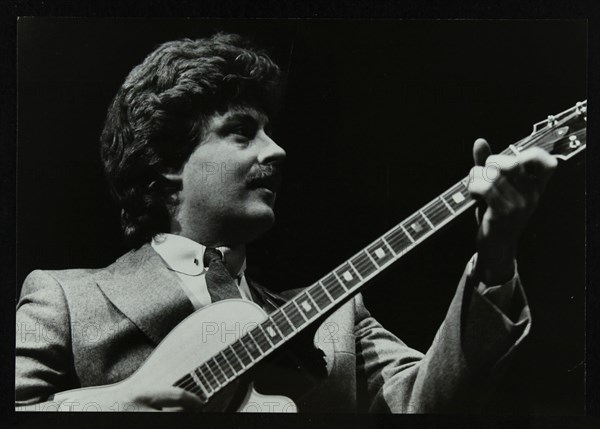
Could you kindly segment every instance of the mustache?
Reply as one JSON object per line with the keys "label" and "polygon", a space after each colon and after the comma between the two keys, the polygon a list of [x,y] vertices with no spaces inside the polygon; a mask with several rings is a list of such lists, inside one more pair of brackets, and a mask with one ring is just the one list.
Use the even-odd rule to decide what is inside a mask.
{"label": "mustache", "polygon": [[280,188],[282,181],[282,171],[281,167],[275,164],[270,164],[266,165],[258,165],[256,168],[252,169],[246,178],[245,183],[250,187],[266,187],[276,191]]}

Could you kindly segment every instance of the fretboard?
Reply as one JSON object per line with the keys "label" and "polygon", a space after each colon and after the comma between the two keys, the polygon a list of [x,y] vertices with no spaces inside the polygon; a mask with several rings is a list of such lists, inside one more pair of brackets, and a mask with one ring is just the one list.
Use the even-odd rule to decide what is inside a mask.
{"label": "fretboard", "polygon": [[[273,312],[262,322],[194,370],[177,381],[175,385],[193,391],[206,400],[251,368],[310,325],[321,320],[357,293],[364,285],[477,203],[468,193],[469,177],[465,177],[391,229]],[[508,147],[502,154],[515,155],[528,147],[537,146],[562,157],[571,156],[585,146],[586,129],[583,105],[579,105],[549,119],[547,124],[539,129],[535,126],[533,134]],[[494,174],[492,168],[488,174]]]}

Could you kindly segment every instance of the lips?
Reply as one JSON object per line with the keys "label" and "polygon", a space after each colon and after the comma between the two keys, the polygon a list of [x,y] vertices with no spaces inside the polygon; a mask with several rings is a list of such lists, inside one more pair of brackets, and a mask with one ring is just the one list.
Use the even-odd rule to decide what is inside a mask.
{"label": "lips", "polygon": [[273,192],[277,192],[281,186],[282,180],[282,176],[279,174],[270,174],[266,175],[262,175],[253,179],[249,183],[249,187],[253,189],[261,188],[265,188]]}

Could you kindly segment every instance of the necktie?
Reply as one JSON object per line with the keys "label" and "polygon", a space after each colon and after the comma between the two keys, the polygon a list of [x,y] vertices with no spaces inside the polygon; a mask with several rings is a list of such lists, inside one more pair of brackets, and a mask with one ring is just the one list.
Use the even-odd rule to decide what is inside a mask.
{"label": "necktie", "polygon": [[204,265],[208,270],[205,277],[209,294],[213,303],[224,299],[241,298],[241,294],[235,281],[230,274],[223,261],[223,255],[218,249],[212,248],[207,248],[204,254],[203,261]]}

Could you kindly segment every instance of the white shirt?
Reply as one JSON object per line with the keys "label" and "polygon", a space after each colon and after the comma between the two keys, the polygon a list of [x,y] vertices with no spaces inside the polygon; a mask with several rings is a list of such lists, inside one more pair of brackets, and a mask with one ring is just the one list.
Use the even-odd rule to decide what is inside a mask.
{"label": "white shirt", "polygon": [[[212,303],[207,287],[205,276],[206,271],[203,264],[203,258],[206,247],[190,239],[177,235],[164,233],[156,236],[152,241],[151,246],[158,253],[168,266],[181,280],[180,285],[192,303],[195,310]],[[233,250],[227,247],[217,247],[223,253],[224,262],[228,269],[235,271],[235,277],[242,299],[252,300],[252,296],[247,282],[245,278],[244,273],[246,267],[245,248],[241,246]]]}

